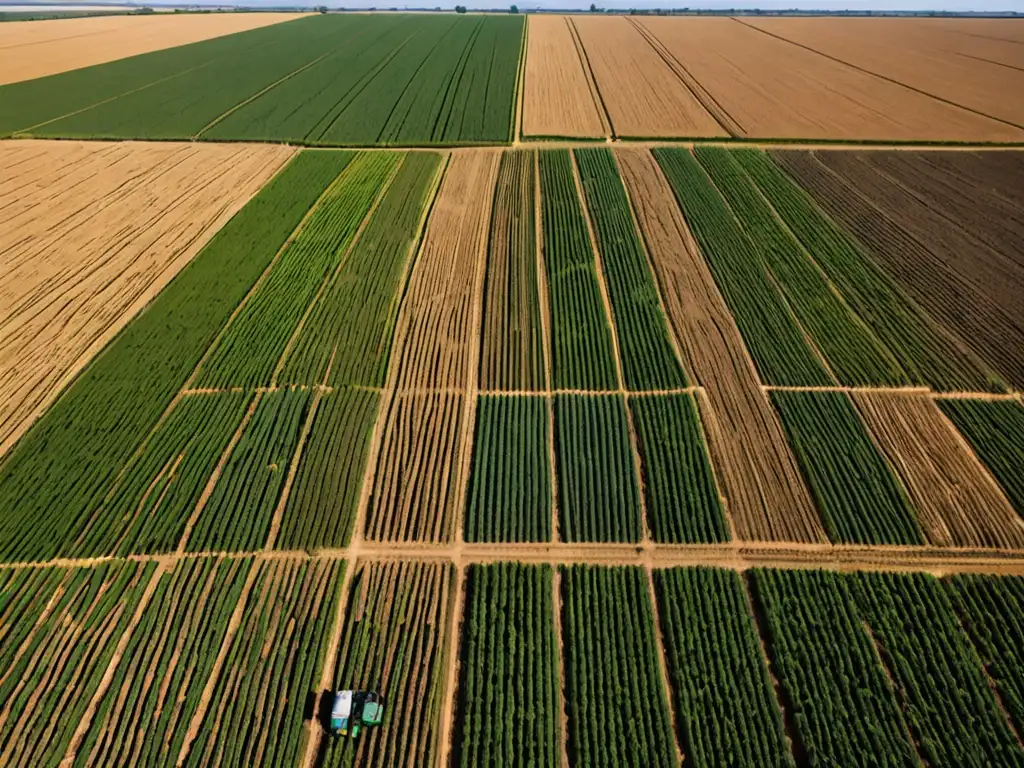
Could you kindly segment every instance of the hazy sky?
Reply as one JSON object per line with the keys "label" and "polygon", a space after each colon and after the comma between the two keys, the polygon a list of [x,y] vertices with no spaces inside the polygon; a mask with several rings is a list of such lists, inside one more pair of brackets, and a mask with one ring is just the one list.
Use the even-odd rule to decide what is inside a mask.
{"label": "hazy sky", "polygon": [[[998,11],[1011,11],[1024,12],[1024,0],[680,0],[607,0],[598,3],[599,7],[616,9],[684,7],[717,9],[728,8],[792,9],[837,10],[895,10]],[[324,2],[330,7],[360,8],[373,7],[388,8],[452,6],[456,0],[314,0],[273,0],[226,0],[232,2],[253,6],[309,5]],[[592,0],[507,0],[517,2],[521,8],[588,8]],[[505,0],[458,0],[470,9],[504,7]],[[193,2],[216,2],[216,0],[191,0]],[[174,2],[175,0],[156,0],[156,2]]]}

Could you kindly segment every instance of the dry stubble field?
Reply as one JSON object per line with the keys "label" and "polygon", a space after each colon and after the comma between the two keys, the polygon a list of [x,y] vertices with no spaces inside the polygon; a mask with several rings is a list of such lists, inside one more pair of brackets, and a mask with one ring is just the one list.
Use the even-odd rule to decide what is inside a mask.
{"label": "dry stubble field", "polygon": [[[1024,672],[1015,655],[1024,629],[1024,410],[1015,340],[1021,332],[1021,160],[1014,151],[760,149],[648,142],[522,144],[508,149],[301,151],[269,144],[2,142],[0,171],[18,187],[0,200],[15,247],[3,246],[10,346],[2,370],[23,403],[0,468],[0,758],[8,764],[240,765],[475,765],[487,762],[608,765],[1024,764]],[[923,139],[939,128],[977,142],[1017,137],[1002,119],[779,39],[734,19],[540,18],[529,21],[522,82],[524,136],[669,136]],[[335,686],[375,687],[387,696],[386,722],[357,741],[329,737],[319,719]],[[956,25],[909,20],[908,50],[985,55]],[[639,702],[634,733],[606,728],[611,690]],[[43,302],[55,312],[30,328],[17,319]],[[1012,67],[1010,36],[986,55]],[[1001,31],[979,22],[977,36],[995,40]]]}

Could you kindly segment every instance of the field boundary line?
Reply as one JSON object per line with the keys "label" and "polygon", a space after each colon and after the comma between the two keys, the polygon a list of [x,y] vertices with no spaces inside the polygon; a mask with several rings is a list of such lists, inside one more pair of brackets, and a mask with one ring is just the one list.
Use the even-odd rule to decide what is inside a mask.
{"label": "field boundary line", "polygon": [[175,551],[175,558],[181,558],[184,554],[193,530],[206,506],[229,460],[263,397],[262,393],[257,393],[253,398],[239,424],[218,460],[202,491],[201,495],[187,521]]}
{"label": "field boundary line", "polygon": [[555,633],[556,649],[559,665],[559,716],[561,739],[560,738],[561,768],[569,768],[570,764],[568,752],[569,728],[567,707],[564,636],[563,631],[563,606],[561,586],[561,570],[557,564],[552,569],[553,629]]}
{"label": "field boundary line", "polygon": [[702,446],[707,457],[712,478],[723,518],[727,527],[727,541],[738,547],[740,543],[738,538],[729,498],[726,492],[720,475],[722,471],[716,462],[715,453],[712,449],[711,434],[717,435],[718,441],[724,441],[725,437],[710,399],[706,391],[701,388],[692,395],[696,412]]}
{"label": "field boundary line", "polygon": [[616,139],[610,116],[599,87],[583,43],[574,22],[569,15],[564,17],[580,61],[580,65],[588,84],[594,104],[605,130],[605,142]]}
{"label": "field boundary line", "polygon": [[401,279],[401,290],[398,295],[398,310],[392,331],[387,374],[384,387],[379,391],[379,400],[376,418],[368,447],[366,460],[357,507],[349,542],[349,548],[356,547],[364,540],[367,512],[376,476],[384,430],[395,399],[398,373],[395,363],[395,339],[399,332],[399,321],[411,274],[420,257],[428,223],[451,159],[451,153],[446,153],[437,171],[417,228],[417,236],[410,247]]}
{"label": "field boundary line", "polygon": [[[366,214],[361,221],[348,246],[340,257],[337,265],[325,275],[316,293],[304,312],[300,320],[289,339],[283,352],[271,376],[271,387],[277,386],[279,377],[295,344],[300,336],[311,314],[320,301],[327,287],[347,264],[363,233],[374,215],[405,161],[404,152],[399,161],[383,184]],[[325,387],[328,380],[326,375],[320,384]],[[358,153],[352,161],[354,163],[362,153]]]}
{"label": "field boundary line", "polygon": [[534,202],[534,231],[539,311],[542,337],[542,351],[544,362],[548,432],[548,443],[551,513],[551,541],[556,542],[561,539],[558,503],[555,437],[552,348],[550,308],[548,290],[548,277],[544,250],[542,197],[539,167],[539,152],[531,148],[532,162]]}
{"label": "field boundary line", "polygon": [[522,130],[522,119],[525,97],[525,84],[526,64],[528,53],[529,20],[531,15],[526,14],[523,23],[523,32],[520,49],[520,54],[516,85],[516,110],[512,127],[511,146],[519,146]]}
{"label": "field boundary line", "polygon": [[283,254],[301,234],[309,220],[343,177],[348,163],[326,187],[309,208],[296,226],[284,241],[258,278],[253,284],[211,341],[192,373],[181,388],[180,393],[194,388],[195,381],[203,367],[212,355],[236,320],[279,262]]}
{"label": "field boundary line", "polygon": [[456,700],[459,686],[460,656],[466,581],[468,573],[461,561],[455,561],[455,589],[449,603],[451,614],[446,640],[445,677],[441,710],[439,716],[438,766],[444,768],[449,765],[457,709]]}
{"label": "field boundary line", "polygon": [[308,723],[304,723],[304,728],[307,732],[307,737],[304,754],[300,765],[304,768],[313,768],[317,752],[323,737],[319,716],[322,694],[327,687],[333,688],[334,667],[341,639],[351,586],[357,566],[358,543],[345,549],[352,554],[345,558],[345,571],[340,587],[341,591],[337,603],[337,611],[332,620],[331,630],[324,652],[324,659],[319,682],[315,695],[313,714]]}
{"label": "field boundary line", "polygon": [[1024,130],[1024,126],[1009,121],[966,106],[879,73],[864,68],[823,52],[804,44],[793,41],[747,23],[736,17],[728,17],[746,27],[791,45],[801,48],[867,75],[886,81],[940,102],[979,116],[992,120],[1017,129]]}
{"label": "field boundary line", "polygon": [[891,665],[891,657],[884,645],[876,636],[867,620],[862,617],[860,610],[855,607],[854,611],[876,662],[882,670],[887,682],[900,716],[900,724],[909,745],[913,750],[919,766],[927,764],[921,759],[921,749],[912,729],[909,709],[910,704],[907,700],[907,696],[902,687],[893,676]]}
{"label": "field boundary line", "polygon": [[82,716],[70,740],[60,763],[61,766],[69,766],[73,764],[82,740],[91,726],[99,703],[109,688],[126,649],[140,622],[166,569],[165,563],[158,562],[133,614],[128,625],[122,634],[108,663],[107,667]]}
{"label": "field boundary line", "polygon": [[[629,403],[630,395],[625,386],[618,331],[605,277],[602,257],[589,209],[589,204],[585,194],[575,152],[569,152],[577,194],[587,228],[593,255],[593,263],[612,338],[614,359],[619,390],[617,394],[622,398],[637,485],[641,538],[641,543],[646,544],[652,540],[646,505],[646,487],[638,440]],[[624,188],[620,175],[619,181]]]}
{"label": "field boundary line", "polygon": [[329,56],[338,52],[339,48],[334,48],[282,77],[251,96],[245,99],[216,118],[193,135],[192,139],[198,139],[207,131],[212,128],[235,112],[244,107],[287,80],[313,66]]}
{"label": "field boundary line", "polygon": [[677,759],[677,765],[685,765],[685,755],[679,730],[672,685],[668,669],[668,664],[657,596],[653,578],[653,565],[648,561],[643,567],[644,578],[651,603],[653,624],[653,638],[656,648],[656,652],[661,684],[665,693],[671,731]]}
{"label": "field boundary line", "polygon": [[182,765],[190,752],[192,744],[197,736],[210,704],[228,653],[242,623],[244,610],[247,606],[249,596],[260,572],[262,563],[255,559],[249,569],[245,583],[238,597],[235,608],[232,613],[217,655],[190,722],[177,757],[177,765]]}
{"label": "field boundary line", "polygon": [[658,37],[655,33],[633,17],[627,16],[626,18],[676,77],[710,116],[733,138],[744,138],[749,135],[742,126],[714,97]]}

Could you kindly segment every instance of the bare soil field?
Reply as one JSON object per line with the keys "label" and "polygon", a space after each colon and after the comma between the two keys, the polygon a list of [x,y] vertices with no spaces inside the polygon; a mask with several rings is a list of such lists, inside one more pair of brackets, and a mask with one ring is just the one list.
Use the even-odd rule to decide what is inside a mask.
{"label": "bare soil field", "polygon": [[728,134],[631,22],[626,17],[590,17],[576,16],[569,19],[576,29],[616,136],[640,138],[671,137],[723,137]]}
{"label": "bare soil field", "polygon": [[999,41],[982,40],[980,47],[974,38],[936,30],[913,19],[866,19],[788,18],[784,19],[744,19],[742,23],[876,75],[895,81],[938,98],[1019,127],[1024,127],[1024,100],[1011,96],[1024,92],[1024,70],[1017,55],[1011,57],[1012,64],[980,58],[993,46],[1000,45]]}
{"label": "bare soil field", "polygon": [[277,146],[10,141],[0,143],[0,347],[0,455],[7,450],[89,360],[182,269],[228,219],[293,155],[293,149]]}
{"label": "bare soil field", "polygon": [[536,15],[529,18],[525,71],[522,123],[522,135],[529,136],[599,137],[608,135],[601,105],[587,65],[581,58],[571,21],[568,17]]}
{"label": "bare soil field", "polygon": [[635,209],[638,222],[644,234],[670,322],[676,334],[688,371],[692,371],[706,392],[706,398],[698,398],[714,464],[726,501],[726,512],[735,537],[742,540],[825,542],[827,538],[777,417],[763,392],[734,320],[674,200],[673,194],[650,152],[642,149],[616,150],[623,177]]}
{"label": "bare soil field", "polygon": [[1024,546],[1024,524],[975,455],[928,396],[855,392],[853,398],[871,433],[903,480],[916,510],[919,524],[931,544],[964,547],[1019,548]]}
{"label": "bare soil field", "polygon": [[125,16],[19,22],[0,26],[0,85],[23,81],[124,58],[284,22],[307,14],[265,13],[230,13],[174,15],[161,13],[150,16]]}
{"label": "bare soil field", "polygon": [[1024,213],[1018,205],[1001,197],[982,173],[973,180],[960,174],[960,166],[978,171],[977,163],[954,163],[947,154],[933,160],[934,153],[884,152],[778,152],[772,154],[826,211],[854,233],[874,257],[930,315],[954,333],[1015,387],[1024,388],[1024,301],[1018,287],[1024,283],[1024,265],[1019,246],[1024,228]]}
{"label": "bare soil field", "polygon": [[455,535],[457,517],[464,499],[476,402],[485,268],[492,207],[501,156],[500,150],[471,150],[454,152],[439,190],[399,314],[388,377],[378,454],[371,458],[371,465],[376,467],[367,517],[367,538],[395,541],[449,541]]}
{"label": "bare soil field", "polygon": [[[705,89],[713,101],[740,129],[737,135],[756,138],[879,140],[1024,141],[1024,131],[937,99],[769,35],[729,18],[647,18],[637,22],[660,42],[680,66]],[[1003,78],[990,86],[1005,95],[1015,92]],[[849,36],[850,45],[869,45],[862,36],[836,31]]]}

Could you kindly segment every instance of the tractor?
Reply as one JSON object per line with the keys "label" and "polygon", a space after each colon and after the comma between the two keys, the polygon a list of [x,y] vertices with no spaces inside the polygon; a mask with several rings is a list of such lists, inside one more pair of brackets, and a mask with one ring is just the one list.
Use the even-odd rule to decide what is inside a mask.
{"label": "tractor", "polygon": [[333,734],[347,736],[351,733],[352,738],[358,738],[361,729],[375,727],[382,723],[384,708],[384,700],[381,695],[373,691],[337,690],[331,712],[330,728]]}

